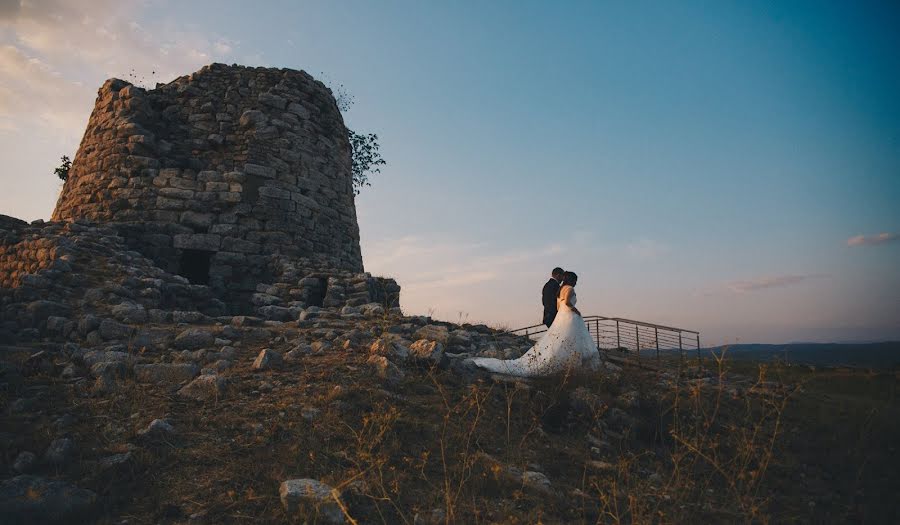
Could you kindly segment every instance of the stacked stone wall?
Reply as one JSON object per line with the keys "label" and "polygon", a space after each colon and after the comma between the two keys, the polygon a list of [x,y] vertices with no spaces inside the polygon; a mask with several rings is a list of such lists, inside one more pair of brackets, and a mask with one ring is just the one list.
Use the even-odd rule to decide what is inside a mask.
{"label": "stacked stone wall", "polygon": [[0,215],[0,262],[0,288],[18,288],[29,276],[33,276],[44,270],[51,269],[57,264],[58,258],[57,249],[58,245],[57,239],[44,237],[37,233],[22,231],[28,225],[23,221]]}
{"label": "stacked stone wall", "polygon": [[208,285],[237,304],[255,291],[258,283],[270,281],[274,271],[272,255],[318,258],[329,269],[359,273],[363,270],[351,175],[350,148],[342,118],[329,89],[304,72],[284,69],[252,68],[215,64],[149,91],[112,78],[99,91],[95,108],[53,215],[53,220],[85,220],[115,226],[131,247],[154,260],[162,269],[178,273],[186,249],[211,253]]}
{"label": "stacked stone wall", "polygon": [[[31,224],[0,215],[0,343],[46,337],[62,340],[84,340],[96,345],[104,341],[129,340],[147,322],[155,325],[197,321],[231,323],[230,309],[209,286],[190,283],[186,278],[166,271],[138,252],[130,250],[126,241],[115,228],[84,222],[35,222]],[[317,308],[339,310],[346,315],[379,315],[399,306],[400,287],[391,279],[374,277],[366,273],[336,270],[328,266],[328,258],[297,258],[274,254],[269,262],[273,280],[259,283],[247,297],[242,311],[269,321],[297,321],[305,311],[315,312]]]}

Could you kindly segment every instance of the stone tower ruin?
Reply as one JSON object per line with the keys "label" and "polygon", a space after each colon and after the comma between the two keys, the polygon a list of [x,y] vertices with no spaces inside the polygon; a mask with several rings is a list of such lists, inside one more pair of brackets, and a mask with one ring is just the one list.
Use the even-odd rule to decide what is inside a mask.
{"label": "stone tower ruin", "polygon": [[[351,150],[343,120],[330,90],[303,71],[214,64],[148,91],[117,79],[108,80],[100,89],[92,115],[54,211],[52,221],[101,223],[118,231],[130,249],[139,252],[165,271],[182,275],[195,284],[207,285],[237,312],[263,290],[272,295],[271,283],[282,283],[283,300],[301,300],[306,304],[323,304],[329,296],[329,278],[363,273],[351,170]],[[386,297],[376,289],[386,284],[370,278],[366,285],[332,282],[341,298],[330,301],[334,306],[356,293],[357,303]],[[391,280],[388,295],[399,295],[399,289]],[[297,280],[307,282],[298,289]]]}

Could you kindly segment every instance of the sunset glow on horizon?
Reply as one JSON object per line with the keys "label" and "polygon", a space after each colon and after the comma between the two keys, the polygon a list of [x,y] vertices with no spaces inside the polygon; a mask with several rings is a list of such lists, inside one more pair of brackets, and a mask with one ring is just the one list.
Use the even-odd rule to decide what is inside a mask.
{"label": "sunset glow on horizon", "polygon": [[89,4],[49,0],[0,3],[0,154],[6,162],[0,177],[0,213],[28,220],[49,219],[61,185],[52,173],[62,155],[74,156],[101,84],[113,76],[150,88],[215,62],[303,69],[332,87],[343,86],[356,103],[343,115],[350,129],[378,135],[387,164],[356,199],[366,271],[398,279],[404,312],[457,321],[514,328],[541,322],[540,290],[555,265],[579,273],[578,306],[584,313],[628,318],[701,331],[705,344],[900,340],[900,54],[900,8],[887,2],[862,5],[751,3],[745,5],[583,2],[555,5],[539,2],[445,3],[295,2],[263,3],[100,0]]}

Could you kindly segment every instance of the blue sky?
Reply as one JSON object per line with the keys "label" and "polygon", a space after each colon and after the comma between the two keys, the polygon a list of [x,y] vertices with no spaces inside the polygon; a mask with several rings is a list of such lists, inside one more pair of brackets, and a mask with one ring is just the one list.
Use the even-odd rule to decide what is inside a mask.
{"label": "blue sky", "polygon": [[332,85],[343,84],[357,101],[345,117],[351,129],[378,133],[387,165],[357,200],[366,269],[401,281],[405,309],[455,321],[459,317],[514,327],[540,321],[539,289],[553,265],[578,271],[581,310],[699,329],[708,343],[900,339],[900,120],[900,9],[891,3],[755,2],[244,2],[96,1],[86,8],[59,1],[0,2],[0,153],[6,161],[0,212],[29,219],[49,217],[59,187],[51,175],[59,154],[75,152],[98,86],[109,76],[163,83],[213,61],[303,69]]}

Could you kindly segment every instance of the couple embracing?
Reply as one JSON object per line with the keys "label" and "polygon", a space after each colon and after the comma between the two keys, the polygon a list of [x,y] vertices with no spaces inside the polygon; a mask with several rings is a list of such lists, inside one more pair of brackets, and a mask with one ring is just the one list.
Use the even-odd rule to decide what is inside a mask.
{"label": "couple embracing", "polygon": [[543,286],[542,299],[544,307],[544,324],[549,327],[542,339],[518,359],[502,360],[491,358],[476,358],[472,360],[474,364],[489,371],[508,375],[526,377],[544,376],[578,368],[595,369],[599,364],[599,352],[579,311],[576,307],[576,295],[574,290],[578,277],[574,272],[567,272],[558,267],[553,269],[551,279]]}

